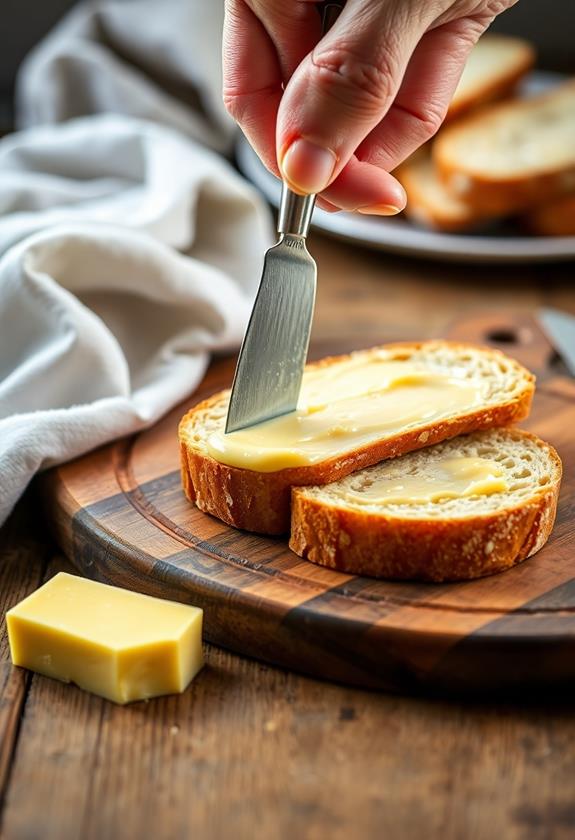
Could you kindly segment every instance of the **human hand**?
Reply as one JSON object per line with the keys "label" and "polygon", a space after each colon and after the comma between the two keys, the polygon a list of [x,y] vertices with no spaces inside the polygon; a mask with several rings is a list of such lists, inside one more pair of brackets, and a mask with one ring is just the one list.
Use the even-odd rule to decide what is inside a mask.
{"label": "human hand", "polygon": [[390,172],[437,131],[444,117],[470,50],[497,14],[514,4],[517,0],[349,0],[333,27],[323,36],[315,2],[311,0],[227,0],[224,33],[224,102],[267,167],[300,194],[319,193],[318,204],[328,210],[344,210],[383,215],[397,213],[406,205],[405,191]]}

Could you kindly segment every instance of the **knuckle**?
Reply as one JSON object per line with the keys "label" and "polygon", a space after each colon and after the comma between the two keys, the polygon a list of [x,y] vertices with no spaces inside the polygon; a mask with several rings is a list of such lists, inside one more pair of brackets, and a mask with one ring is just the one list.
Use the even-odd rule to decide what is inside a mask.
{"label": "knuckle", "polygon": [[269,85],[255,89],[251,88],[247,89],[231,80],[228,84],[224,84],[222,92],[222,100],[225,107],[232,118],[241,125],[246,121],[257,102],[268,99],[278,94],[278,87],[274,85]]}
{"label": "knuckle", "polygon": [[346,106],[352,106],[355,111],[364,111],[370,113],[381,110],[392,98],[397,70],[389,52],[383,53],[374,60],[368,60],[356,54],[348,47],[341,45],[319,51],[315,50],[312,56],[312,63],[325,92]]}
{"label": "knuckle", "polygon": [[468,17],[462,18],[449,22],[448,26],[450,31],[454,37],[458,51],[463,51],[466,58],[468,52],[475,44],[489,24],[492,20],[476,17]]}
{"label": "knuckle", "polygon": [[[406,104],[396,102],[393,107],[399,111],[403,116],[403,129],[406,137],[409,137],[415,148],[433,137],[441,126],[444,120],[446,108],[443,105],[431,103],[415,108],[404,105]],[[396,156],[398,149],[392,150],[392,157]]]}
{"label": "knuckle", "polygon": [[454,21],[460,21],[467,25],[471,24],[477,27],[479,33],[484,31],[500,13],[515,5],[518,0],[460,0],[459,3],[437,15],[435,23],[436,26],[445,22],[451,23]]}
{"label": "knuckle", "polygon": [[415,114],[421,135],[426,139],[432,137],[438,130],[441,126],[445,116],[446,108],[442,105],[431,102]]}
{"label": "knuckle", "polygon": [[222,100],[227,111],[236,122],[241,122],[242,117],[245,109],[242,103],[242,97],[235,92],[224,89],[222,93]]}

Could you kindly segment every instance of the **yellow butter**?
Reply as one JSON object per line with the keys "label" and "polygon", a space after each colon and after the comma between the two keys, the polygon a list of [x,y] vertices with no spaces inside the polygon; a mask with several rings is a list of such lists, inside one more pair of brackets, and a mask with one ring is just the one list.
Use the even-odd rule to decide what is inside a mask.
{"label": "yellow butter", "polygon": [[361,488],[348,490],[345,494],[345,499],[354,505],[416,504],[503,492],[509,488],[503,468],[496,461],[479,457],[451,457],[432,460],[419,467],[417,474],[399,476],[393,473],[395,465],[391,462],[389,472],[371,480],[372,473],[367,473]]}
{"label": "yellow butter", "polygon": [[376,440],[430,424],[457,414],[478,408],[482,403],[481,385],[466,378],[436,374],[423,365],[375,356],[367,362],[364,355],[305,372],[297,411],[252,427],[224,435],[224,417],[220,428],[208,437],[207,448],[209,455],[223,464],[265,472],[312,464],[351,452]]}
{"label": "yellow butter", "polygon": [[61,572],[7,613],[8,636],[13,663],[53,678],[74,683],[86,690],[121,704],[165,694],[182,692],[203,665],[201,640],[203,611],[198,608],[150,597],[64,573]]}

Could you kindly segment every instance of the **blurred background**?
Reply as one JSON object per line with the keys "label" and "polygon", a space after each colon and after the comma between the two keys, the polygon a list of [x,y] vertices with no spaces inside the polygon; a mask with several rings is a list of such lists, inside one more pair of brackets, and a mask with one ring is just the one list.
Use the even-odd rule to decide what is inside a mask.
{"label": "blurred background", "polygon": [[[551,0],[545,3],[540,0],[520,0],[514,7],[498,17],[491,30],[526,37],[537,46],[539,54],[538,66],[544,69],[573,72],[574,52],[573,36],[575,29],[575,0]],[[12,98],[14,81],[18,66],[25,55],[77,0],[2,0],[2,28],[0,36],[0,115],[1,129],[9,129],[12,119]],[[223,0],[206,0],[206,2],[219,2],[223,4]],[[132,0],[117,0],[128,4]]]}

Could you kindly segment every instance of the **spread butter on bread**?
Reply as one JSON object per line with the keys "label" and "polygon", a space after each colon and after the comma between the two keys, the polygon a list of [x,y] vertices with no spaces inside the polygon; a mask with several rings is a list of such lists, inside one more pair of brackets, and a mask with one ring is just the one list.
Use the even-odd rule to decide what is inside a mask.
{"label": "spread butter on bread", "polygon": [[381,463],[324,486],[294,488],[290,547],[298,554],[318,564],[347,573],[395,579],[411,579],[435,581],[472,579],[508,569],[537,552],[544,545],[553,526],[561,477],[561,461],[553,448],[533,435],[517,429],[498,429],[472,433]]}
{"label": "spread butter on bread", "polygon": [[306,367],[298,411],[225,436],[224,427],[230,391],[219,392],[188,411],[179,427],[183,487],[188,498],[201,509],[238,528],[274,535],[289,531],[291,487],[332,483],[364,467],[471,431],[504,426],[520,421],[528,415],[534,390],[534,376],[515,361],[495,350],[439,340],[426,342],[392,344],[324,360]]}

